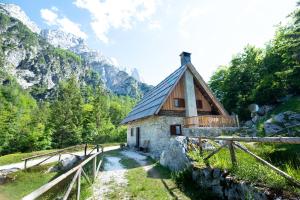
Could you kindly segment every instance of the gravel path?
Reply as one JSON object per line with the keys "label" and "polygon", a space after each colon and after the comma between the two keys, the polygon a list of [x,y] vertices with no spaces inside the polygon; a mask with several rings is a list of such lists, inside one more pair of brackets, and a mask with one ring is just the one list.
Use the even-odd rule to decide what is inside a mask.
{"label": "gravel path", "polygon": [[94,186],[94,195],[95,199],[100,200],[109,199],[113,198],[110,196],[116,191],[118,191],[118,199],[129,199],[129,198],[124,189],[128,183],[128,182],[125,176],[128,170],[125,166],[120,163],[122,157],[127,157],[133,159],[141,165],[141,166],[146,167],[147,165],[147,160],[146,162],[147,157],[135,152],[131,151],[122,151],[120,152],[121,156],[107,156],[106,155],[103,169],[98,177],[97,183]]}
{"label": "gravel path", "polygon": [[[19,163],[15,163],[7,165],[0,166],[0,170],[8,170],[14,168],[19,170],[24,169],[24,162],[17,162]],[[40,157],[40,158],[28,161],[27,163],[27,167],[29,167],[37,164],[46,158],[48,157]],[[53,162],[58,161],[59,155],[56,155],[42,163],[42,165],[45,164]],[[104,147],[104,151],[108,151],[117,149],[120,147],[118,146],[113,146],[111,147]],[[83,156],[84,155],[84,151],[80,151],[79,152],[75,152],[71,153],[74,155]],[[62,159],[72,156],[69,154],[62,154],[61,156],[61,160]]]}

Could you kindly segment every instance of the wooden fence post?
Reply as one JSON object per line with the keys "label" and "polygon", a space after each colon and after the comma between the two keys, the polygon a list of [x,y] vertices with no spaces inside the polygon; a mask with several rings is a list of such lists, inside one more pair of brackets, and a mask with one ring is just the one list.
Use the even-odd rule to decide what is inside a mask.
{"label": "wooden fence post", "polygon": [[78,170],[80,170],[77,181],[77,196],[76,194],[77,200],[80,200],[80,194],[81,180],[81,169]]}
{"label": "wooden fence post", "polygon": [[236,161],[236,157],[233,144],[233,141],[228,141],[228,145],[230,153],[232,164],[234,166],[236,166],[237,162]]}
{"label": "wooden fence post", "polygon": [[93,180],[97,179],[96,178],[96,174],[97,176],[96,172],[97,174],[97,157],[96,155],[93,159]]}
{"label": "wooden fence post", "polygon": [[87,154],[87,142],[85,145],[84,152],[84,156],[88,155]]}
{"label": "wooden fence post", "polygon": [[236,113],[235,118],[236,122],[236,126],[239,128],[240,127],[238,115]]}
{"label": "wooden fence post", "polygon": [[24,164],[24,169],[28,168],[27,167],[27,159],[25,159]]}

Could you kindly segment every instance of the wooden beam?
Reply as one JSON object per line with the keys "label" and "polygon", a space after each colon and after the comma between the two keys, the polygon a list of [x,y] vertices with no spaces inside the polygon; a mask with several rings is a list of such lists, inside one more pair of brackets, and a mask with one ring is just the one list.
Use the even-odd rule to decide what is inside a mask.
{"label": "wooden beam", "polygon": [[83,168],[81,168],[82,173],[85,178],[90,185],[92,185],[92,183],[89,178],[85,172]]}
{"label": "wooden beam", "polygon": [[235,152],[234,149],[233,142],[232,141],[228,141],[227,143],[229,148],[230,154],[231,159],[233,167],[234,165],[235,167],[237,163],[236,158]]}
{"label": "wooden beam", "polygon": [[202,136],[202,139],[219,140],[232,141],[249,142],[255,142],[272,143],[276,143],[293,144],[300,144],[300,137],[228,137],[224,136],[216,137]]}
{"label": "wooden beam", "polygon": [[289,175],[281,170],[277,168],[268,162],[264,160],[250,151],[244,147],[236,143],[233,144],[238,147],[240,149],[253,157],[257,160],[259,161],[263,164],[267,166],[277,173],[278,174],[285,178],[295,185],[295,186],[300,187],[300,182],[299,182]]}
{"label": "wooden beam", "polygon": [[206,157],[203,159],[206,160],[210,158],[210,157],[217,153],[224,147],[228,144],[226,143],[224,143],[224,144],[220,146],[220,147],[216,149],[212,152]]}
{"label": "wooden beam", "polygon": [[69,185],[69,186],[63,198],[63,200],[67,200],[74,184],[76,180],[79,175],[80,171],[80,169],[78,169],[78,170],[74,176],[70,184]]}
{"label": "wooden beam", "polygon": [[80,200],[81,185],[81,169],[79,169],[79,173],[77,181],[77,192],[76,199],[79,200]]}

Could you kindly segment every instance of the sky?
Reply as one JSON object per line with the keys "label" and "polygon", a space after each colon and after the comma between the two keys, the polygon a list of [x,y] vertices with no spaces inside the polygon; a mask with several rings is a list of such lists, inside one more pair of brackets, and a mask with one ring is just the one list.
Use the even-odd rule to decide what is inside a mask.
{"label": "sky", "polygon": [[115,58],[121,67],[137,68],[146,83],[156,85],[181,65],[179,55],[183,50],[192,53],[191,58],[193,64],[207,82],[218,66],[228,64],[233,56],[241,51],[248,44],[262,47],[272,38],[279,23],[285,22],[287,17],[296,7],[296,0],[177,0],[49,0],[0,0],[5,3],[14,3],[20,6],[33,21],[41,28],[63,29],[85,39],[90,47],[100,50],[104,55]]}

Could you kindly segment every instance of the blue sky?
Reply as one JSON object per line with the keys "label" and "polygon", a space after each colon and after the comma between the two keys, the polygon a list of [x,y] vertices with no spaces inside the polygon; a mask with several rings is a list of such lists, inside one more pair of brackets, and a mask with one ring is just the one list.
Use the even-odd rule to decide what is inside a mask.
{"label": "blue sky", "polygon": [[261,47],[273,37],[276,27],[281,21],[285,22],[288,14],[295,9],[296,0],[177,0],[49,0],[0,0],[1,2],[18,4],[35,23],[42,28],[60,28],[85,38],[91,48],[98,49],[108,56],[116,58],[120,66],[137,67],[146,83],[155,85],[173,71],[179,67],[179,54],[183,51],[192,52],[192,62],[207,82],[215,69],[220,65],[228,64],[233,55],[242,50],[245,45],[252,44]]}

